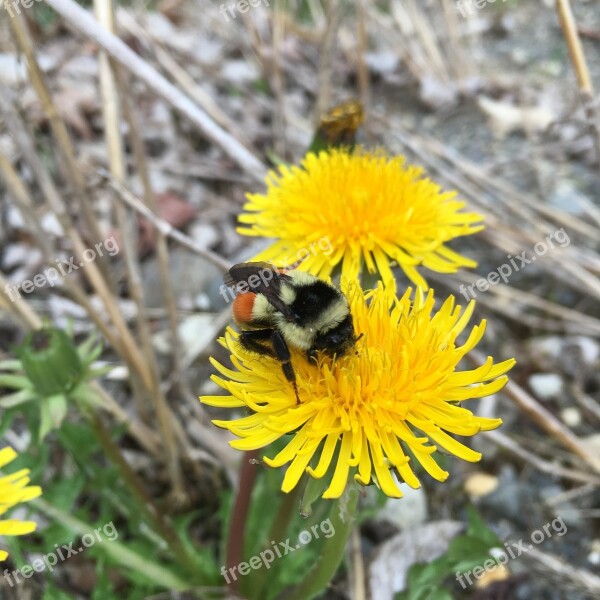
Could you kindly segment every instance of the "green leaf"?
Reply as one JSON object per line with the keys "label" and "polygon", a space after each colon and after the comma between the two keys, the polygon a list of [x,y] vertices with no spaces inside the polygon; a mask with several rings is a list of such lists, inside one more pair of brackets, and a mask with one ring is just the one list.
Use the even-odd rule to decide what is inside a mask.
{"label": "green leaf", "polygon": [[[184,580],[177,574],[157,560],[151,560],[140,555],[123,544],[120,540],[116,540],[95,544],[94,549],[100,551],[120,565],[123,569],[138,573],[148,582],[171,591],[181,591],[192,588],[192,584]],[[74,517],[42,499],[36,499],[29,503],[50,517],[57,520],[70,530],[73,534],[81,536],[94,530],[92,526]]]}
{"label": "green leaf", "polygon": [[60,428],[61,425],[68,412],[68,405],[66,395],[58,394],[45,399],[40,402],[41,416],[39,435],[39,440],[43,441],[46,436],[51,430]]}
{"label": "green leaf", "polygon": [[31,401],[36,399],[36,396],[32,389],[23,389],[18,392],[11,393],[5,396],[0,399],[0,406],[6,409],[14,407]]}
{"label": "green leaf", "polygon": [[[300,512],[303,516],[307,517],[312,515],[313,511],[312,505],[321,498],[324,492],[331,482],[327,475],[319,479],[316,479],[312,477],[307,477],[307,482],[300,505]],[[331,464],[335,464],[333,460]]]}
{"label": "green leaf", "polygon": [[0,371],[6,370],[9,371],[18,371],[22,370],[22,364],[20,360],[16,359],[8,359],[0,362]]}
{"label": "green leaf", "polygon": [[2,374],[0,377],[0,387],[15,388],[13,389],[32,388],[31,384],[29,380],[26,376],[22,375]]}
{"label": "green leaf", "polygon": [[499,547],[503,545],[501,540],[485,523],[481,517],[472,506],[467,506],[468,525],[467,534],[478,538],[487,544],[488,548]]}
{"label": "green leaf", "polygon": [[343,559],[347,542],[355,524],[355,518],[358,501],[360,494],[358,487],[355,483],[350,483],[339,499],[332,502],[330,515],[331,529],[335,533],[323,543],[321,554],[311,570],[303,579],[302,583],[285,596],[289,599],[294,600],[309,600],[324,590],[333,578]]}

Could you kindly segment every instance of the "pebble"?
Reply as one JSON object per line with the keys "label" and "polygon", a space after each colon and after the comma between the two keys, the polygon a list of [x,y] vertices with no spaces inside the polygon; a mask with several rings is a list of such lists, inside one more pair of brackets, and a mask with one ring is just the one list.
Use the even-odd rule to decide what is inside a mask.
{"label": "pebble", "polygon": [[389,522],[401,529],[418,526],[426,522],[428,517],[427,499],[423,488],[413,489],[405,483],[399,483],[399,487],[403,495],[401,499],[393,498],[389,498],[384,506],[377,515],[377,521],[384,520]]}
{"label": "pebble", "polygon": [[199,221],[195,221],[189,228],[189,236],[195,241],[197,245],[203,249],[209,249],[214,247],[219,240],[219,233],[213,225]]}
{"label": "pebble", "polygon": [[379,52],[372,52],[366,53],[365,58],[366,64],[373,73],[380,75],[390,74],[396,70],[399,62],[399,57],[395,52],[387,51],[381,51]]}
{"label": "pebble", "polygon": [[584,206],[593,202],[584,194],[571,182],[564,180],[558,182],[555,188],[548,196],[548,203],[552,206],[574,215],[585,215]]}
{"label": "pebble", "polygon": [[479,498],[487,495],[497,489],[499,482],[498,478],[496,476],[483,472],[477,472],[468,476],[464,484],[465,491],[473,498]]}
{"label": "pebble", "polygon": [[571,427],[575,427],[581,424],[582,418],[581,412],[577,408],[573,407],[569,407],[561,410],[561,417],[563,421],[567,426]]}
{"label": "pebble", "polygon": [[501,470],[499,480],[499,484],[495,490],[487,495],[481,498],[481,502],[482,506],[487,507],[495,513],[500,518],[506,518],[520,524],[524,523],[526,516],[523,511],[523,506],[527,504],[530,499],[529,489],[521,482],[517,478],[516,470],[512,466],[506,465]]}
{"label": "pebble", "polygon": [[579,350],[582,361],[587,365],[593,365],[598,359],[600,355],[600,344],[595,340],[591,338],[583,336],[574,336],[565,340],[568,346],[574,346]]}
{"label": "pebble", "polygon": [[544,400],[558,396],[563,391],[563,380],[561,376],[555,373],[538,373],[530,376],[528,381],[530,389],[540,399]]}
{"label": "pebble", "polygon": [[595,566],[600,566],[600,537],[592,541],[590,545],[591,553],[586,557],[589,563]]}
{"label": "pebble", "polygon": [[530,339],[528,343],[529,348],[536,356],[548,359],[548,358],[557,359],[561,354],[563,346],[563,338],[556,336],[544,336]]}

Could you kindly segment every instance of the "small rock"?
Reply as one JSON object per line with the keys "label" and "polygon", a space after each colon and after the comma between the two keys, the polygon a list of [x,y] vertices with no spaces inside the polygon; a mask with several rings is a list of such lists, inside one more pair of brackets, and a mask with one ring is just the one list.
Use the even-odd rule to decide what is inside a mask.
{"label": "small rock", "polygon": [[571,427],[575,427],[581,424],[582,417],[580,412],[577,408],[573,407],[568,407],[561,411],[561,417],[563,421],[567,426]]}
{"label": "small rock", "polygon": [[582,361],[587,365],[594,365],[600,356],[600,346],[597,341],[591,338],[583,336],[575,336],[567,339],[568,346],[574,346],[579,350]]}
{"label": "small rock", "polygon": [[64,231],[55,213],[53,212],[47,212],[41,219],[41,225],[44,230],[49,233],[58,237],[64,235]]}
{"label": "small rock", "polygon": [[516,48],[512,50],[510,56],[514,63],[519,66],[524,66],[530,62],[530,58],[527,51],[522,48]]}
{"label": "small rock", "polygon": [[592,203],[592,200],[579,191],[574,184],[566,180],[563,180],[558,182],[548,197],[548,203],[552,206],[574,215],[584,216],[584,206]]}
{"label": "small rock", "polygon": [[98,59],[96,55],[76,55],[63,65],[61,73],[76,78],[85,78],[93,80],[97,76],[98,70]]}
{"label": "small rock", "polygon": [[596,433],[585,437],[582,440],[583,444],[585,445],[592,456],[600,456],[600,433]]}
{"label": "small rock", "polygon": [[194,222],[189,228],[189,236],[203,249],[209,249],[214,247],[219,240],[219,235],[215,227],[209,224],[201,222]]}
{"label": "small rock", "polygon": [[528,488],[521,482],[517,478],[515,469],[510,466],[505,466],[500,474],[498,487],[492,492],[481,498],[481,502],[482,506],[487,507],[494,511],[497,515],[519,523],[525,524],[526,515],[523,512],[523,506],[526,505],[530,495]]}
{"label": "small rock", "polygon": [[445,109],[455,105],[458,101],[458,89],[453,85],[441,81],[429,74],[426,74],[421,77],[420,84],[420,90],[419,94],[420,98],[430,109],[434,110]]}
{"label": "small rock", "polygon": [[[187,250],[176,248],[169,255],[169,271],[174,295],[179,308],[193,309],[197,295],[204,292],[208,293],[208,287],[215,281],[222,285],[222,272],[212,264],[203,260],[193,253]],[[144,288],[144,295],[147,307],[154,308],[164,306],[163,289],[159,274],[158,259],[155,257],[142,263],[142,280]]]}
{"label": "small rock", "polygon": [[[368,575],[369,597],[373,600],[388,600],[394,597],[396,592],[406,589],[408,571],[413,564],[423,562],[430,562],[444,553],[448,548],[449,542],[465,528],[463,523],[452,521],[437,521],[424,525],[409,528],[379,545],[368,568]],[[404,500],[400,499],[399,504]]]}
{"label": "small rock", "polygon": [[402,530],[420,525],[426,522],[428,514],[427,503],[427,499],[423,488],[413,489],[405,483],[398,483],[399,487],[403,495],[401,499],[393,498],[389,498],[384,506],[377,515],[377,520],[385,520],[395,525]]}
{"label": "small rock", "polygon": [[6,270],[11,270],[22,265],[27,264],[31,251],[31,247],[27,244],[23,243],[15,243],[13,244],[9,244],[4,251],[2,259],[2,267]]}
{"label": "small rock", "polygon": [[531,349],[531,350],[536,352],[543,356],[551,358],[557,358],[560,356],[562,349],[562,338],[558,336],[544,336],[530,339],[528,345]]}
{"label": "small rock", "polygon": [[477,498],[485,496],[497,489],[499,482],[496,476],[483,472],[477,472],[468,476],[463,486],[466,492],[472,497]]}
{"label": "small rock", "polygon": [[[178,330],[178,340],[182,354],[184,364],[190,364],[211,342],[215,337],[217,333],[214,328],[215,318],[213,314],[195,314],[187,317],[179,323]],[[159,352],[166,354],[171,351],[171,332],[168,330],[163,330],[153,335],[153,343]]]}
{"label": "small rock", "polygon": [[211,300],[208,294],[202,292],[196,296],[194,303],[195,308],[200,311],[209,311],[211,307]]}
{"label": "small rock", "polygon": [[558,396],[563,390],[563,380],[561,376],[555,373],[537,373],[529,377],[528,383],[533,393],[540,399],[545,400]]}
{"label": "small rock", "polygon": [[25,221],[21,212],[18,208],[14,206],[9,204],[6,208],[6,224],[9,229],[13,229],[20,230],[26,228]]}
{"label": "small rock", "polygon": [[[27,81],[27,65],[25,60],[22,55],[9,53],[0,53],[0,83],[7,86],[13,86],[19,83],[23,83]],[[42,53],[37,56],[38,64],[41,70],[45,72],[56,66],[56,60],[48,55]],[[0,14],[4,11],[0,6]]]}
{"label": "small rock", "polygon": [[378,52],[368,52],[365,56],[365,60],[368,67],[373,73],[380,75],[385,75],[390,74],[396,70],[399,62],[399,58],[396,53],[389,51],[382,51]]}
{"label": "small rock", "polygon": [[260,77],[260,73],[256,65],[246,60],[229,60],[224,65],[221,71],[221,78],[237,85],[241,85],[255,81]]}
{"label": "small rock", "polygon": [[587,558],[588,562],[595,566],[600,566],[600,538],[593,540],[590,545],[591,551]]}

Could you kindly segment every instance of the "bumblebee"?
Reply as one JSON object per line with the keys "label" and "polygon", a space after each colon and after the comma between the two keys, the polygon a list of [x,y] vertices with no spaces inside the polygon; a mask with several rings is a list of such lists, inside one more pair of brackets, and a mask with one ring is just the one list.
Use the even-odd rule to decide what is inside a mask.
{"label": "bumblebee", "polygon": [[249,351],[272,357],[280,362],[286,379],[292,384],[298,404],[300,402],[291,358],[290,347],[304,351],[309,360],[316,358],[317,352],[322,352],[330,357],[342,355],[354,347],[356,340],[348,300],[337,288],[307,273],[293,270],[299,263],[286,267],[277,267],[265,262],[249,262],[233,265],[224,279],[225,285],[234,287],[237,292],[233,305],[233,315],[241,330],[239,340],[243,347]]}

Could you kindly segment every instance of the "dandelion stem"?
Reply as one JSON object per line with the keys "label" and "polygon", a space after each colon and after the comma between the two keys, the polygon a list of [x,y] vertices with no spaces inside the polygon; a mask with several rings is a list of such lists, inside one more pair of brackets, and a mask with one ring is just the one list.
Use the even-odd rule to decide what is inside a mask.
{"label": "dandelion stem", "polygon": [[[258,455],[257,451],[245,452],[240,472],[239,487],[236,496],[229,528],[227,544],[227,554],[226,561],[228,569],[241,563],[244,546],[244,538],[245,528],[250,507],[250,501],[257,473],[257,465],[254,463]],[[239,589],[239,582],[236,577],[229,585],[230,590],[235,591]]]}
{"label": "dandelion stem", "polygon": [[330,515],[334,535],[324,541],[323,549],[320,558],[309,572],[302,583],[295,588],[288,597],[288,600],[308,600],[316,596],[319,592],[323,591],[333,578],[343,558],[346,546],[353,529],[356,510],[360,493],[357,485],[350,485],[346,489],[340,499],[334,502]]}

